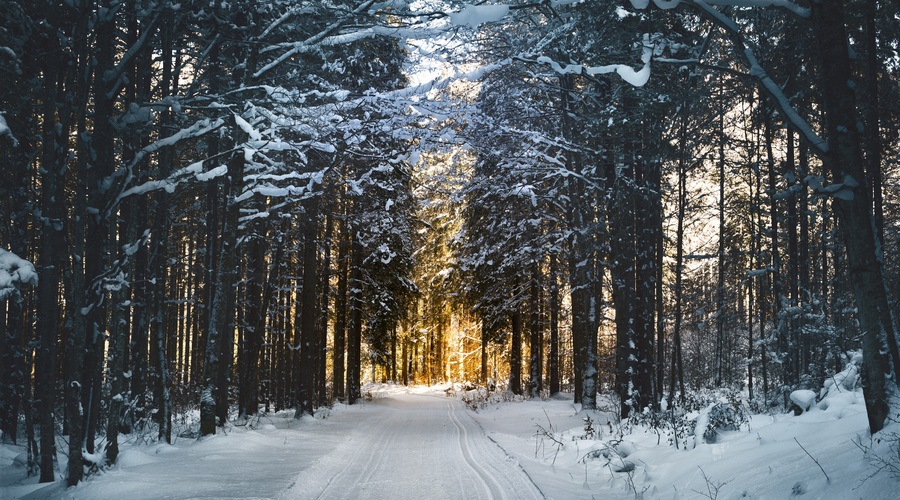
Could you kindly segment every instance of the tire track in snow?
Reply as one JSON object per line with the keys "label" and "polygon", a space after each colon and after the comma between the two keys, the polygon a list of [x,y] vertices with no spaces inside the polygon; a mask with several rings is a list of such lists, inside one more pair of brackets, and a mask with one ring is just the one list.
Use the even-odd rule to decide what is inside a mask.
{"label": "tire track in snow", "polygon": [[364,499],[416,499],[448,500],[467,499],[516,500],[537,499],[544,497],[519,465],[494,444],[460,402],[443,397],[401,394],[389,396],[350,411],[333,416],[342,433],[334,436],[334,447],[331,452],[299,472],[291,486],[278,497],[284,499]]}
{"label": "tire track in snow", "polygon": [[506,499],[508,498],[496,477],[479,464],[478,460],[474,457],[469,444],[469,440],[468,431],[465,425],[461,423],[456,414],[456,410],[452,402],[448,402],[448,416],[450,420],[456,428],[460,450],[465,461],[472,470],[475,471],[482,483],[488,495],[488,498],[495,499]]}
{"label": "tire track in snow", "polygon": [[[341,494],[336,495],[332,494],[334,488],[345,488],[347,484],[353,485],[353,490],[357,490],[360,485],[367,485],[379,464],[372,466],[373,462],[381,462],[384,458],[383,451],[389,442],[389,435],[390,423],[379,419],[378,425],[368,425],[369,436],[373,436],[371,430],[377,432],[377,437],[355,447],[352,458],[346,461],[343,468],[335,475],[330,478],[324,489],[316,498],[320,500],[335,498],[356,498],[352,490],[349,495]],[[364,466],[360,467],[360,458],[365,455]],[[381,457],[376,459],[377,455]]]}

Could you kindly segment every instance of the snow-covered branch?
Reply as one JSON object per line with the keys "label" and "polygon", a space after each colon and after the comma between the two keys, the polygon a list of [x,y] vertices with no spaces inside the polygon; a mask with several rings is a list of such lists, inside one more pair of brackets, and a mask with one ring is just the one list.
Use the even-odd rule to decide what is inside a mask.
{"label": "snow-covered branch", "polygon": [[[810,10],[798,4],[791,0],[705,0],[709,5],[744,7],[750,8],[757,7],[772,7],[784,9],[800,17],[807,18],[810,16]],[[653,0],[653,4],[659,8],[665,10],[676,8],[683,0]],[[645,9],[650,5],[650,0],[630,0],[633,7],[639,10]],[[684,0],[689,3],[696,4],[696,0]]]}
{"label": "snow-covered branch", "polygon": [[564,66],[546,56],[540,56],[534,62],[550,66],[554,71],[560,74],[575,74],[593,76],[604,74],[616,73],[624,80],[633,86],[640,87],[644,85],[649,81],[650,75],[650,64],[653,52],[653,44],[651,43],[649,34],[644,34],[643,41],[643,49],[642,56],[643,68],[636,70],[627,65],[621,64],[612,64],[600,66],[586,66],[579,64],[568,64]]}
{"label": "snow-covered branch", "polygon": [[770,97],[776,106],[790,124],[814,149],[818,155],[827,154],[829,150],[827,141],[816,134],[808,122],[798,113],[780,87],[769,75],[759,62],[753,50],[747,46],[738,26],[734,21],[705,1],[701,0],[691,0],[691,4],[695,6],[705,17],[724,30],[732,42],[735,53],[749,66],[749,74],[759,82],[761,90]]}
{"label": "snow-covered branch", "polygon": [[[348,15],[327,26],[325,29],[303,41],[292,44],[291,48],[278,57],[261,68],[252,77],[258,78],[270,70],[276,67],[296,54],[309,50],[319,44],[325,39],[335,33],[350,22],[354,16],[367,11],[375,2],[375,0],[366,0],[355,9]],[[265,49],[261,52],[265,52],[270,49]]]}
{"label": "snow-covered branch", "polygon": [[[119,204],[123,198],[131,195],[159,189],[166,189],[166,180],[150,181],[154,187],[146,186],[142,191],[140,187],[129,187],[134,177],[133,168],[140,163],[149,155],[176,144],[182,140],[200,137],[223,126],[225,122],[220,118],[213,122],[208,119],[204,119],[163,139],[157,141],[141,149],[129,163],[123,167],[124,172],[117,172],[117,176],[124,174],[125,178],[120,184],[119,191],[106,209],[106,214],[111,213],[115,206]],[[106,179],[107,184],[112,183],[112,179]]]}
{"label": "snow-covered branch", "polygon": [[37,285],[38,277],[34,265],[30,262],[7,250],[0,248],[0,301],[3,301],[17,293],[18,287],[24,285]]}

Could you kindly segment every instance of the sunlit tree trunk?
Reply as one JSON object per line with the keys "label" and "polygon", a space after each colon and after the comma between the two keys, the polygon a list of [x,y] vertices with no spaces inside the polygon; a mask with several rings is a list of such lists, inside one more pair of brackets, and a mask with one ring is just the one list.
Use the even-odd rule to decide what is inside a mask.
{"label": "sunlit tree trunk", "polygon": [[348,290],[348,279],[350,256],[350,237],[346,229],[346,222],[342,222],[339,236],[337,260],[337,283],[335,295],[335,323],[333,337],[333,376],[334,398],[338,400],[343,400],[345,396],[345,345],[347,329],[347,320],[350,312],[348,306],[347,294]]}
{"label": "sunlit tree trunk", "polygon": [[481,356],[480,367],[480,378],[482,384],[487,384],[488,377],[488,352],[489,334],[484,319],[482,319],[480,328],[481,336],[481,345],[480,352]]}
{"label": "sunlit tree trunk", "polygon": [[543,388],[542,379],[543,372],[542,368],[543,352],[542,332],[540,310],[541,295],[540,286],[540,269],[537,261],[532,264],[532,273],[529,289],[530,293],[529,298],[530,322],[529,328],[530,338],[529,371],[529,397],[538,399]]}

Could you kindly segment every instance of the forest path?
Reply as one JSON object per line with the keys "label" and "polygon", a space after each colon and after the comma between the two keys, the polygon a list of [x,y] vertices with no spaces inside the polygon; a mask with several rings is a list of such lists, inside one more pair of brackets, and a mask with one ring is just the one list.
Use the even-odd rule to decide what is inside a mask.
{"label": "forest path", "polygon": [[[536,499],[544,497],[518,463],[509,457],[486,434],[459,400],[436,395],[433,388],[426,394],[409,394],[410,389],[397,386],[393,390],[373,393],[373,399],[352,406],[340,405],[333,410],[321,409],[315,418],[307,416],[295,421],[292,411],[259,416],[247,425],[229,424],[226,429],[202,439],[180,438],[173,444],[140,444],[140,438],[133,435],[125,442],[117,465],[90,477],[76,488],[66,489],[63,481],[37,485],[35,476],[17,483],[14,478],[24,476],[24,471],[0,468],[2,474],[10,473],[9,477],[0,477],[0,498],[112,500],[203,499],[417,499]],[[65,454],[59,453],[61,471],[65,469]]]}
{"label": "forest path", "polygon": [[278,497],[286,499],[422,499],[527,499],[544,497],[519,465],[488,438],[460,401],[441,397],[395,393],[368,402],[358,412],[342,412],[328,419],[351,431],[335,449],[301,472],[290,487]]}

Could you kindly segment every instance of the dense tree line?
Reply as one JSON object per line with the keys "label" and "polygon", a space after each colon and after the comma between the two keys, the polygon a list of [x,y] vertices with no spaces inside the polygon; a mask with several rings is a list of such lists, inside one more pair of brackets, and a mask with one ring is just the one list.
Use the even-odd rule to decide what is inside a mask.
{"label": "dense tree line", "polygon": [[[530,10],[511,10],[510,15],[521,22],[481,26],[484,53],[501,50],[512,62],[488,75],[481,84],[474,138],[480,156],[473,166],[459,262],[482,319],[511,334],[497,339],[510,345],[510,390],[522,391],[520,373],[541,373],[521,366],[522,344],[534,361],[549,356],[540,340],[559,327],[555,286],[530,299],[530,284],[564,279],[570,312],[565,324],[571,337],[574,368],[564,378],[585,408],[594,405],[592,385],[602,381],[619,396],[621,414],[675,405],[689,387],[744,387],[757,407],[787,406],[792,389],[818,387],[857,350],[864,351],[866,392],[872,430],[881,428],[886,416],[886,382],[897,363],[895,268],[888,258],[897,239],[894,191],[897,116],[884,100],[896,95],[897,5],[881,2],[826,2],[807,7],[788,2],[774,8],[759,8],[754,1],[718,8],[699,2],[632,2],[616,5],[554,3]],[[536,312],[545,316],[526,325],[519,316]],[[546,24],[546,30],[521,28]]]}
{"label": "dense tree line", "polygon": [[[335,398],[357,401],[364,344],[378,358],[416,288],[408,278],[412,251],[410,168],[397,156],[405,137],[385,132],[404,114],[376,95],[403,87],[403,55],[395,39],[371,35],[345,41],[341,38],[382,17],[373,2],[81,2],[4,2],[3,7],[3,162],[10,167],[4,183],[2,246],[33,263],[40,278],[32,289],[25,280],[4,303],[3,340],[4,367],[3,439],[25,442],[43,481],[54,479],[55,435],[68,435],[69,485],[81,480],[83,458],[103,450],[106,463],[116,462],[119,434],[156,429],[161,440],[172,441],[174,416],[199,407],[201,434],[215,433],[236,406],[244,421],[261,410],[296,408],[298,417]],[[23,415],[26,436],[17,435]]]}
{"label": "dense tree line", "polygon": [[[362,0],[246,2],[80,0],[72,2],[15,1],[0,3],[0,158],[6,175],[0,185],[0,361],[0,423],[3,439],[26,443],[32,470],[53,481],[58,434],[68,436],[68,484],[78,483],[87,469],[116,462],[121,434],[151,431],[171,442],[175,417],[199,409],[199,435],[211,434],[231,419],[247,423],[259,412],[294,409],[298,418],[336,400],[356,403],[367,367],[373,379],[430,383],[475,378],[533,398],[568,390],[585,409],[598,407],[598,391],[617,395],[619,415],[675,407],[692,387],[742,387],[759,408],[788,404],[790,390],[817,387],[855,351],[863,352],[863,380],[872,431],[880,429],[887,415],[887,384],[899,363],[896,316],[900,285],[898,195],[898,4],[833,0],[813,3],[734,1],[522,2],[471,6],[460,2],[410,2]],[[406,79],[416,55],[478,67],[457,87],[444,75],[418,86]]]}

